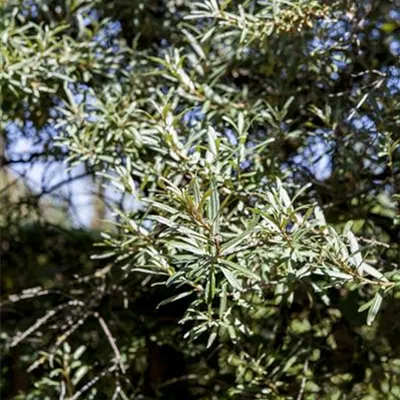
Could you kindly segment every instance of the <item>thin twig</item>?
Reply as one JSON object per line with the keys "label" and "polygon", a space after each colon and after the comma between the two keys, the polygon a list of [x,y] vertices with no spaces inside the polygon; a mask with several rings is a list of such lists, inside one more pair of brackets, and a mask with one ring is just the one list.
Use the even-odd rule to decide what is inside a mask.
{"label": "thin twig", "polygon": [[297,397],[296,400],[301,400],[305,389],[306,379],[306,373],[308,369],[308,359],[307,359],[304,364],[303,371],[303,377],[301,383],[300,389]]}
{"label": "thin twig", "polygon": [[117,368],[115,364],[103,371],[98,375],[91,380],[86,384],[69,399],[70,400],[76,400],[84,393],[88,390],[95,384],[103,377],[109,373],[114,371]]}
{"label": "thin twig", "polygon": [[121,390],[121,387],[118,383],[117,385],[114,392],[111,400],[116,400],[118,397]]}
{"label": "thin twig", "polygon": [[116,357],[116,361],[120,368],[123,374],[125,374],[125,368],[122,362],[121,355],[114,338],[111,333],[104,319],[97,313],[93,314],[97,319],[105,334],[113,350]]}
{"label": "thin twig", "polygon": [[44,316],[40,318],[24,332],[15,336],[9,347],[13,347],[15,346],[25,339],[43,325],[60,311],[64,309],[69,306],[81,306],[84,304],[77,300],[73,300],[66,303],[64,303],[48,311]]}

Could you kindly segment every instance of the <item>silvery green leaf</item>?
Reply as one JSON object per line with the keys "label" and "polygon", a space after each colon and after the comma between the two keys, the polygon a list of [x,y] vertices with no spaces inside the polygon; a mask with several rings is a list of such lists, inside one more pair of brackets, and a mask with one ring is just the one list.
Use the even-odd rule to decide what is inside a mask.
{"label": "silvery green leaf", "polygon": [[343,229],[343,234],[347,236],[350,231],[351,233],[351,229],[354,223],[354,221],[352,220],[348,220]]}
{"label": "silvery green leaf", "polygon": [[209,272],[208,280],[207,280],[205,292],[205,297],[206,303],[211,303],[215,296],[216,284],[216,278],[214,268],[211,268]]}
{"label": "silvery green leaf", "polygon": [[347,237],[349,241],[350,245],[351,254],[349,259],[357,269],[359,274],[362,275],[363,270],[362,265],[363,262],[362,257],[358,243],[358,242],[354,234],[350,231],[347,232]]}
{"label": "silvery green leaf", "polygon": [[159,308],[165,305],[176,301],[186,297],[194,293],[191,291],[186,291],[188,292],[183,292],[176,295],[170,297],[162,301],[158,304],[157,308]]}
{"label": "silvery green leaf", "polygon": [[205,58],[206,60],[206,56],[203,49],[199,43],[196,39],[188,30],[184,29],[181,31],[188,39],[191,45],[199,57],[204,60]]}
{"label": "silvery green leaf", "polygon": [[342,272],[334,270],[328,269],[319,269],[315,271],[314,270],[314,274],[319,275],[325,275],[342,280],[346,281],[350,281],[354,279],[352,275]]}
{"label": "silvery green leaf", "polygon": [[369,311],[367,317],[367,324],[370,326],[375,319],[378,313],[382,303],[383,298],[380,292],[377,292],[369,309]]}
{"label": "silvery green leaf", "polygon": [[128,271],[133,272],[137,272],[144,273],[148,275],[167,275],[168,277],[168,274],[164,271],[152,269],[150,268],[155,268],[150,266],[149,269],[143,268],[134,268]]}
{"label": "silvery green leaf", "polygon": [[220,298],[219,317],[221,319],[222,319],[225,313],[227,306],[227,284],[226,282],[222,284],[222,288]]}
{"label": "silvery green leaf", "polygon": [[152,207],[154,207],[172,214],[176,214],[180,212],[179,211],[172,207],[166,204],[161,203],[153,200],[143,200],[146,202],[150,203]]}
{"label": "silvery green leaf", "polygon": [[255,273],[237,263],[227,260],[220,258],[218,262],[223,264],[234,270],[242,275],[255,280],[260,281],[261,277]]}
{"label": "silvery green leaf", "polygon": [[212,230],[214,235],[218,233],[219,231],[219,218],[220,206],[219,195],[217,186],[216,182],[214,178],[212,178],[211,183],[211,192],[210,199],[208,205],[208,217],[212,225]]}
{"label": "silvery green leaf", "polygon": [[225,277],[231,286],[235,289],[239,291],[243,290],[243,289],[240,283],[231,272],[227,269],[223,267],[220,267],[220,269],[223,273]]}
{"label": "silvery green leaf", "polygon": [[290,208],[291,206],[291,201],[289,196],[287,192],[283,187],[282,183],[280,180],[276,180],[278,181],[278,191],[280,199],[282,203],[285,208]]}
{"label": "silvery green leaf", "polygon": [[217,134],[213,127],[210,126],[207,132],[208,140],[208,150],[206,156],[206,161],[211,164],[212,163],[216,160],[218,156],[217,135]]}
{"label": "silvery green leaf", "polygon": [[379,280],[383,281],[388,282],[388,279],[379,271],[370,265],[364,262],[361,263],[360,269],[367,274]]}
{"label": "silvery green leaf", "polygon": [[213,331],[210,335],[208,340],[207,345],[206,347],[209,348],[211,347],[215,340],[217,336],[217,332]]}
{"label": "silvery green leaf", "polygon": [[366,303],[365,303],[361,306],[360,306],[358,310],[359,312],[363,312],[369,309],[371,306],[374,300],[374,298],[373,298],[370,300]]}
{"label": "silvery green leaf", "polygon": [[316,218],[320,223],[322,226],[326,226],[326,220],[324,215],[320,207],[318,206],[317,205],[314,209],[314,214]]}
{"label": "silvery green leaf", "polygon": [[208,253],[201,249],[190,244],[173,240],[169,242],[169,245],[180,250],[184,250],[191,253],[204,256],[204,255],[208,255]]}
{"label": "silvery green leaf", "polygon": [[196,177],[192,179],[191,184],[193,192],[194,199],[196,203],[196,205],[199,205],[201,201],[201,193],[199,183],[197,178]]}
{"label": "silvery green leaf", "polygon": [[221,246],[221,253],[222,255],[230,253],[232,249],[233,249],[245,240],[253,231],[259,220],[258,216],[255,216],[247,229],[235,238],[234,238]]}

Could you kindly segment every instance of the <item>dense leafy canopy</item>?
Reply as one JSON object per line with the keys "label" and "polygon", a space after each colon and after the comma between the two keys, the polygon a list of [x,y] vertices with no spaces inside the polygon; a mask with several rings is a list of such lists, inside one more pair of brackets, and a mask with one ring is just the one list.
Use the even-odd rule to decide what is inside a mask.
{"label": "dense leafy canopy", "polygon": [[[2,48],[0,73],[3,141],[2,148],[2,214],[8,283],[4,288],[4,307],[31,316],[21,324],[10,318],[1,342],[5,352],[24,346],[34,352],[21,358],[37,378],[35,388],[28,386],[21,399],[135,398],[196,399],[400,399],[400,326],[396,317],[400,306],[400,120],[399,11],[394,1],[324,2],[309,0],[212,0],[88,1],[82,0],[42,1],[3,1],[0,20]],[[62,162],[93,177],[99,188],[106,187],[131,200],[114,202],[111,228],[101,225],[102,236],[91,262],[88,257],[94,236],[83,232],[81,249],[67,237],[78,233],[69,227],[53,231],[66,216],[47,215],[56,200],[48,198],[80,174],[35,193],[20,187],[9,195],[13,164]],[[18,294],[14,291],[28,287],[8,270],[14,266],[30,269],[42,265],[36,288]],[[22,136],[32,141],[35,151],[16,157],[12,145]],[[52,237],[71,250],[49,257],[34,248],[47,248]],[[32,244],[31,229],[44,233],[43,245]],[[57,258],[65,269],[53,274]],[[19,245],[27,249],[25,258],[17,252]]]}

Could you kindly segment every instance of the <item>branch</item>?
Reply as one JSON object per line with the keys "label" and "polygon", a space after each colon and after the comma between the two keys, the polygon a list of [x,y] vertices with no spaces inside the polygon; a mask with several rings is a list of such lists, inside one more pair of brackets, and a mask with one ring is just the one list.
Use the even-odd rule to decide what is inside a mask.
{"label": "branch", "polygon": [[96,319],[97,319],[105,334],[113,350],[116,357],[116,363],[119,364],[121,370],[124,375],[125,373],[125,368],[122,362],[120,352],[116,344],[115,340],[110,331],[104,319],[96,312],[94,315]]}

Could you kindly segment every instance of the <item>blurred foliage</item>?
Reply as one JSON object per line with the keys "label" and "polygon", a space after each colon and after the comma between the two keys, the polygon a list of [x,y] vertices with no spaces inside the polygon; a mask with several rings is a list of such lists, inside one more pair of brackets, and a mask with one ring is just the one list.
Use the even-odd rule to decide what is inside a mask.
{"label": "blurred foliage", "polygon": [[[318,2],[313,0],[278,1],[100,0],[13,0],[2,2],[0,18],[1,156],[2,348],[2,396],[21,399],[134,399],[400,399],[400,327],[396,317],[400,309],[400,122],[399,9],[392,0]],[[104,200],[109,186],[122,197],[114,203],[111,229],[95,220],[88,231],[73,229],[67,201],[60,202],[60,189],[87,175],[95,184],[99,200]],[[59,163],[84,171],[52,184],[44,180],[38,192],[18,176],[18,166]],[[14,145],[22,138],[31,142],[33,151],[15,155]],[[105,217],[104,206],[96,201],[97,221]],[[135,207],[128,207],[122,199],[133,199]]]}

